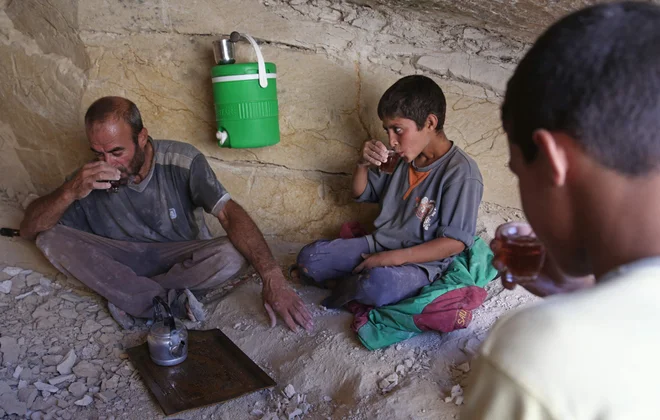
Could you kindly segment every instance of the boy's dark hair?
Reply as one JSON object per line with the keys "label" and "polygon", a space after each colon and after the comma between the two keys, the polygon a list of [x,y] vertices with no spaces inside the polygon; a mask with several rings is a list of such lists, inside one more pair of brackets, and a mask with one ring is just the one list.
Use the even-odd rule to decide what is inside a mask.
{"label": "boy's dark hair", "polygon": [[437,132],[441,132],[444,126],[446,110],[446,100],[442,90],[432,79],[418,74],[401,78],[385,91],[378,104],[378,115],[381,120],[385,118],[405,118],[415,121],[418,131],[422,129],[429,115],[434,114],[438,118]]}
{"label": "boy's dark hair", "polygon": [[102,123],[112,119],[120,119],[126,122],[131,128],[133,141],[137,146],[138,142],[138,136],[143,128],[143,124],[140,113],[136,105],[131,101],[123,97],[111,96],[106,96],[95,101],[88,109],[85,115],[85,127],[89,128],[96,123]]}
{"label": "boy's dark hair", "polygon": [[520,147],[527,161],[534,160],[538,149],[532,140],[533,131],[539,129],[562,132],[574,138],[587,154],[603,165],[618,172],[630,175],[642,175],[660,166],[660,7],[649,3],[621,2],[593,6],[569,15],[552,26],[541,36],[519,64],[508,84],[502,108],[502,121],[511,141]]}

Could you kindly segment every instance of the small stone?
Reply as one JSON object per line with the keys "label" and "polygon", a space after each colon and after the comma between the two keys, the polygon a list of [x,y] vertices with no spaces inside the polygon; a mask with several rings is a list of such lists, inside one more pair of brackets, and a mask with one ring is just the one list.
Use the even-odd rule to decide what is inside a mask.
{"label": "small stone", "polygon": [[283,391],[283,395],[290,399],[295,395],[295,388],[290,384],[288,385],[287,385]]}
{"label": "small stone", "polygon": [[414,362],[410,359],[406,359],[405,361],[404,359],[404,364],[407,369],[408,367],[408,369],[412,367]]}
{"label": "small stone", "polygon": [[18,345],[21,346],[25,344],[25,339],[24,337],[20,337],[17,341]]}
{"label": "small stone", "polygon": [[103,327],[102,325],[93,320],[87,319],[89,320],[86,320],[81,328],[81,332],[84,334],[90,334],[95,332],[99,330]]}
{"label": "small stone", "polygon": [[13,375],[11,376],[15,379],[17,379],[19,378],[22,371],[23,371],[23,367],[21,366],[17,366],[14,371]]}
{"label": "small stone", "polygon": [[23,271],[23,269],[18,267],[6,267],[1,271],[3,272],[13,277],[13,276],[17,276],[19,274]]}
{"label": "small stone", "polygon": [[105,390],[112,389],[116,388],[118,384],[120,379],[118,375],[113,375],[111,378],[106,380],[102,381],[101,390]]}
{"label": "small stone", "polygon": [[12,392],[13,393],[6,393],[0,396],[0,409],[4,410],[8,414],[16,414],[20,416],[25,416],[27,412],[27,406],[25,402],[19,401],[17,394]]}
{"label": "small stone", "polygon": [[400,375],[406,374],[405,373],[405,367],[402,365],[400,364],[396,366],[395,372]]}
{"label": "small stone", "polygon": [[43,391],[47,391],[53,393],[57,392],[58,388],[52,385],[48,384],[39,381],[34,383],[34,385],[38,390]]}
{"label": "small stone", "polygon": [[47,302],[39,306],[33,311],[32,316],[33,319],[42,318],[46,317],[51,316],[51,313],[49,309],[49,303]]}
{"label": "small stone", "polygon": [[54,378],[52,378],[48,380],[49,384],[53,385],[57,385],[63,383],[63,382],[72,381],[76,379],[76,377],[73,373],[68,375],[61,375]]}
{"label": "small stone", "polygon": [[30,417],[31,420],[43,420],[43,415],[40,411],[36,411],[32,413]]}
{"label": "small stone", "polygon": [[469,372],[470,370],[470,364],[467,362],[466,362],[456,366],[456,370],[457,369],[465,373]]}
{"label": "small stone", "polygon": [[51,392],[45,390],[40,392],[42,392],[42,395],[45,400],[46,399],[51,396]]}
{"label": "small stone", "polygon": [[53,398],[43,399],[45,398],[38,396],[40,397],[37,397],[32,405],[31,409],[35,411],[45,411],[56,404],[56,400]]}
{"label": "small stone", "polygon": [[289,420],[293,420],[294,418],[303,414],[303,412],[300,408],[296,408],[294,411],[289,414],[288,418]]}
{"label": "small stone", "polygon": [[459,406],[463,404],[464,397],[461,395],[460,395],[456,397],[455,402],[456,405]]}
{"label": "small stone", "polygon": [[89,395],[85,395],[83,398],[78,400],[74,402],[75,405],[82,406],[87,406],[91,404],[93,400]]}
{"label": "small stone", "polygon": [[49,286],[37,285],[39,286],[34,287],[33,291],[39,296],[43,297],[48,295],[52,292],[52,288]]}
{"label": "small stone", "polygon": [[55,366],[59,364],[62,360],[64,358],[60,355],[54,354],[50,354],[42,357],[42,361],[44,366]]}
{"label": "small stone", "polygon": [[329,396],[324,396],[323,399],[325,402],[331,402],[332,400],[333,399]]}
{"label": "small stone", "polygon": [[18,362],[19,351],[19,347],[15,338],[7,336],[2,336],[4,337],[0,337],[0,351],[3,355],[3,365],[12,365]]}
{"label": "small stone", "polygon": [[38,395],[38,393],[37,389],[31,387],[29,388],[26,387],[18,390],[18,396],[19,400],[26,403],[27,407],[28,408],[32,408],[31,407],[35,400]]}
{"label": "small stone", "polygon": [[446,396],[444,400],[446,403],[450,403],[453,399],[454,398],[450,396],[447,396],[447,398]]}
{"label": "small stone", "polygon": [[262,410],[258,409],[253,409],[250,413],[252,416],[261,417],[265,414],[264,413]]}
{"label": "small stone", "polygon": [[19,391],[21,389],[27,388],[28,382],[24,380],[19,380],[18,387]]}
{"label": "small stone", "polygon": [[29,291],[29,292],[15,296],[15,300],[21,300],[35,293],[33,292],[35,291]]}
{"label": "small stone", "polygon": [[10,280],[5,280],[7,281],[0,282],[0,293],[7,294],[8,294],[11,292],[12,286],[12,281]]}
{"label": "small stone", "polygon": [[39,273],[33,272],[26,277],[26,284],[28,287],[32,287],[37,285],[40,284],[40,281],[43,276]]}
{"label": "small stone", "polygon": [[93,378],[97,378],[99,375],[99,368],[96,366],[86,361],[82,361],[76,365],[73,369],[73,373],[75,373],[77,377]]}
{"label": "small stone", "polygon": [[110,317],[108,317],[98,321],[101,325],[108,327],[106,326],[110,326],[114,325],[115,321]]}
{"label": "small stone", "polygon": [[0,381],[0,395],[2,395],[6,393],[12,392],[10,385],[6,382],[2,381]]}
{"label": "small stone", "polygon": [[99,399],[105,403],[107,403],[113,400],[117,396],[115,392],[114,391],[106,390],[95,395],[99,398]]}
{"label": "small stone", "polygon": [[458,384],[456,385],[454,385],[451,390],[451,396],[454,397],[461,395],[463,395],[463,391],[461,386]]}
{"label": "small stone", "polygon": [[399,351],[402,349],[402,345],[401,344],[397,344],[395,348],[398,352]]}
{"label": "small stone", "polygon": [[60,316],[67,319],[76,319],[80,316],[79,315],[75,310],[71,309],[61,309],[59,313]]}
{"label": "small stone", "polygon": [[66,408],[68,408],[70,405],[66,400],[62,399],[58,399],[57,402],[57,406],[63,409]]}
{"label": "small stone", "polygon": [[380,381],[378,385],[380,389],[384,392],[387,392],[397,385],[399,379],[397,373],[392,373],[381,381]]}
{"label": "small stone", "polygon": [[73,382],[68,388],[68,390],[74,397],[79,398],[83,396],[87,391],[87,387],[84,383],[80,382]]}
{"label": "small stone", "polygon": [[78,303],[82,301],[82,297],[75,295],[76,294],[66,292],[59,295],[59,297],[66,301],[73,303]]}

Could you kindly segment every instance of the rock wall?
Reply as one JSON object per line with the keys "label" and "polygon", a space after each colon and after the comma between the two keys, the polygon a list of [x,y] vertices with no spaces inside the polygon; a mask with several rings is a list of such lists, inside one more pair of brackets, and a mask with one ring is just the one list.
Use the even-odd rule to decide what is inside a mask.
{"label": "rock wall", "polygon": [[[476,26],[474,18],[421,12],[415,7],[386,7],[386,2],[303,0],[153,0],[0,0],[0,144],[0,170],[9,176],[0,177],[0,188],[43,194],[57,187],[65,176],[90,157],[82,125],[83,112],[98,96],[123,95],[137,103],[152,137],[191,142],[207,156],[222,183],[251,214],[265,233],[298,242],[336,234],[341,223],[350,220],[371,221],[377,208],[353,203],[350,197],[350,176],[362,142],[370,138],[386,139],[375,111],[380,94],[403,74],[428,74],[440,84],[448,97],[447,135],[477,160],[485,179],[485,202],[502,207],[519,207],[514,178],[507,169],[507,145],[499,123],[499,104],[506,81],[528,42]],[[210,75],[213,40],[234,30],[251,34],[259,40],[266,60],[277,63],[282,143],[262,149],[222,149],[217,147]],[[238,61],[255,59],[248,44],[239,45]]]}

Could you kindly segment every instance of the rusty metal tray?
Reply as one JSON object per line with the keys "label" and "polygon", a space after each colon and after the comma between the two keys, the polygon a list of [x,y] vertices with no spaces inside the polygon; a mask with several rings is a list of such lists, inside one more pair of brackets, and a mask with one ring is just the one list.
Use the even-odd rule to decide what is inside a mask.
{"label": "rusty metal tray", "polygon": [[221,403],[255,391],[272,387],[277,383],[262,370],[223,333],[218,329],[201,331],[189,330],[189,346],[187,359],[179,365],[169,367],[157,366],[149,357],[147,343],[127,349],[130,360],[136,367],[147,386],[153,394],[166,415],[170,415],[178,412],[211,404]]}

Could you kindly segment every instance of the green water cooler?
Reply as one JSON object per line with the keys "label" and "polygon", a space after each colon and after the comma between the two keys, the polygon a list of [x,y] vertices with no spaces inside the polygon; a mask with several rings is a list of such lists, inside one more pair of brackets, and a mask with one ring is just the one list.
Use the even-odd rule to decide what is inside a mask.
{"label": "green water cooler", "polygon": [[[276,76],[276,67],[274,63],[264,62],[259,46],[250,35],[233,32],[229,38],[222,39],[214,42],[213,47],[216,65],[211,69],[217,131],[216,135],[219,147],[240,148],[257,148],[275,144],[280,141]],[[234,44],[244,37],[252,44],[257,56],[257,62],[235,63],[233,52]]]}

